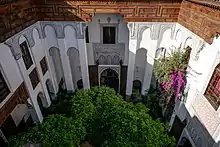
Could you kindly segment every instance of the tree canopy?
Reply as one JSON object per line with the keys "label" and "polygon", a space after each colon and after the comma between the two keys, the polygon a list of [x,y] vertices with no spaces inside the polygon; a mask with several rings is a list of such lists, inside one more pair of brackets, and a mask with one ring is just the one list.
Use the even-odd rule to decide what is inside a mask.
{"label": "tree canopy", "polygon": [[18,144],[24,144],[28,142],[39,143],[44,146],[51,147],[59,146],[60,147],[72,147],[79,146],[81,142],[87,141],[94,146],[106,146],[133,147],[135,146],[140,147],[144,146],[153,147],[172,146],[174,142],[173,137],[169,137],[166,129],[162,123],[157,120],[153,120],[148,113],[148,108],[142,104],[135,104],[124,101],[121,96],[117,95],[113,89],[102,87],[94,87],[88,90],[81,90],[76,93],[69,102],[68,113],[62,115],[60,114],[48,116],[42,123],[32,128],[27,132],[23,133],[20,137],[17,136],[11,139]]}

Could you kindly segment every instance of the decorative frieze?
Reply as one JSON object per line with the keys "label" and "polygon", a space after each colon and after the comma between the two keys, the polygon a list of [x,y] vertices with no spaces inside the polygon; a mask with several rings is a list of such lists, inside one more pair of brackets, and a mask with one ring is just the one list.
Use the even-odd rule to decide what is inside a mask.
{"label": "decorative frieze", "polygon": [[64,31],[65,27],[70,26],[74,28],[76,32],[76,35],[77,39],[84,39],[84,35],[86,24],[85,22],[67,22],[63,21],[65,22],[51,21],[43,21],[41,22],[40,23],[41,27],[43,36],[45,39],[46,35],[45,32],[45,28],[46,26],[50,26],[55,30],[56,36],[58,39],[62,39],[66,36],[65,35]]}
{"label": "decorative frieze", "polygon": [[94,54],[95,58],[94,56],[95,61],[99,61],[99,64],[106,65],[119,65],[120,60],[124,61],[125,49],[125,45],[124,43],[112,44],[105,44],[97,43],[93,43]]}

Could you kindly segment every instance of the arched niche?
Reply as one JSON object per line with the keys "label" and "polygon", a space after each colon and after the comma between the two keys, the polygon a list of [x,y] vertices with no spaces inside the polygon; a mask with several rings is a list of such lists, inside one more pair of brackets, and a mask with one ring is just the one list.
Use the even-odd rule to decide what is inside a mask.
{"label": "arched niche", "polygon": [[39,39],[40,41],[40,35],[38,29],[34,28],[32,29],[32,33],[34,40],[34,41]]}
{"label": "arched niche", "polygon": [[112,61],[113,65],[119,65],[120,63],[120,57],[116,55],[115,55],[112,60],[114,61]]}
{"label": "arched niche", "polygon": [[59,49],[55,47],[51,47],[49,50],[49,54],[51,58],[50,58],[52,61],[54,68],[54,72],[55,70],[57,83],[59,85],[62,81],[63,78],[64,80],[64,74],[62,64],[61,57]]}
{"label": "arched niche", "polygon": [[142,86],[142,82],[139,80],[134,80],[133,83],[133,89],[136,90],[137,90],[141,93]]}
{"label": "arched niche", "polygon": [[166,29],[162,35],[162,38],[160,43],[159,48],[163,48],[162,47],[167,49],[167,52],[171,46],[172,29],[171,28],[167,28],[169,29]]}
{"label": "arched niche", "polygon": [[180,141],[180,142],[178,146],[179,147],[192,147],[192,145],[190,141],[188,141],[190,140],[185,137],[183,137]]}
{"label": "arched niche", "polygon": [[77,88],[79,89],[83,89],[83,80],[81,79],[77,81]]}
{"label": "arched niche", "polygon": [[46,25],[43,30],[44,30],[45,33],[48,46],[49,47],[54,47],[52,46],[58,47],[57,39],[56,34],[54,27],[50,25]]}
{"label": "arched niche", "polygon": [[[81,79],[81,68],[80,63],[79,50],[75,49],[77,48],[71,47],[70,47],[67,52],[67,54],[69,58],[69,62],[71,70],[72,78],[73,82],[75,86],[77,85],[77,81]],[[76,86],[75,88],[77,88]]]}
{"label": "arched niche", "polygon": [[149,49],[152,47],[150,46],[151,44],[150,45],[151,38],[150,34],[151,36],[151,29],[150,28],[146,28],[142,30],[144,31],[141,32],[143,32],[141,36],[140,37],[140,47],[138,48],[144,48]]}
{"label": "arched niche", "polygon": [[104,65],[106,61],[106,60],[105,56],[101,55],[98,60],[98,61],[100,65]]}
{"label": "arched niche", "polygon": [[47,79],[45,83],[47,88],[48,93],[50,97],[50,99],[52,102],[55,98],[55,90],[53,86],[52,81],[49,79]]}
{"label": "arched niche", "polygon": [[118,73],[114,70],[110,68],[106,68],[108,69],[105,69],[101,72],[100,77],[100,85],[104,85],[108,87],[113,88],[117,93],[119,89],[119,77]]}
{"label": "arched niche", "polygon": [[142,48],[138,49],[136,53],[135,64],[134,79],[138,79],[142,81],[144,81],[145,69],[147,62],[147,50],[145,48]]}
{"label": "arched niche", "polygon": [[41,92],[39,92],[37,96],[37,101],[41,112],[44,117],[44,111],[45,113],[44,108],[47,108],[47,104],[45,95]]}
{"label": "arched niche", "polygon": [[192,37],[188,37],[185,41],[184,46],[184,48],[188,47],[192,48]]}
{"label": "arched niche", "polygon": [[69,25],[67,25],[64,27],[65,39],[65,44],[67,49],[71,47],[78,48],[77,39],[77,35],[76,31],[74,27]]}
{"label": "arched niche", "polygon": [[181,47],[181,43],[182,39],[181,41],[182,37],[182,31],[179,29],[178,29],[175,35],[176,47],[179,48]]}

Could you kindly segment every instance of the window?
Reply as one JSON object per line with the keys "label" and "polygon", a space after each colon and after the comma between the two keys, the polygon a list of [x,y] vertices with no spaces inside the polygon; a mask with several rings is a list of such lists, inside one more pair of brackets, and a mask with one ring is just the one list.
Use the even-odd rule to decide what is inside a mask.
{"label": "window", "polygon": [[7,85],[1,72],[0,73],[0,103],[7,97],[10,92],[10,91]]}
{"label": "window", "polygon": [[192,49],[190,46],[187,46],[186,48],[186,52],[187,64],[189,62],[190,58],[190,56]]}
{"label": "window", "polygon": [[21,52],[22,52],[22,56],[24,63],[26,67],[26,69],[29,69],[33,63],[29,50],[28,45],[26,41],[24,41],[24,42],[20,44]]}
{"label": "window", "polygon": [[205,96],[210,103],[212,105],[215,110],[217,110],[220,104],[220,64],[217,66],[216,66],[215,70],[212,76],[207,88],[205,92]]}
{"label": "window", "polygon": [[38,85],[39,81],[39,79],[36,68],[35,67],[31,73],[30,72],[29,78],[30,78],[33,89]]}
{"label": "window", "polygon": [[115,44],[116,40],[116,27],[103,27],[103,44]]}
{"label": "window", "polygon": [[43,75],[47,72],[48,69],[47,64],[45,56],[40,62],[41,67]]}
{"label": "window", "polygon": [[86,27],[85,33],[86,37],[85,35],[86,39],[86,43],[89,43],[89,36],[88,27]]}

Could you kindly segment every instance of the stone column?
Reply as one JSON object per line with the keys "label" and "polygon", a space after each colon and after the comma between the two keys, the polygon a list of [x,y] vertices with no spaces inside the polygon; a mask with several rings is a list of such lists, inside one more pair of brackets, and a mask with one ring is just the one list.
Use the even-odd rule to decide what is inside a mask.
{"label": "stone column", "polygon": [[128,46],[129,52],[129,59],[128,63],[127,78],[126,91],[126,95],[129,96],[132,94],[133,84],[134,73],[135,63],[135,59],[137,47],[137,34],[138,30],[136,29],[138,29],[137,24],[133,23],[128,23],[129,33],[129,48]]}
{"label": "stone column", "polygon": [[75,91],[73,82],[72,78],[71,69],[69,62],[70,64],[69,60],[69,57],[67,55],[67,49],[65,43],[64,37],[65,37],[63,29],[63,26],[60,24],[58,24],[56,25],[57,41],[60,52],[62,65],[64,76],[66,87],[68,91]]}
{"label": "stone column", "polygon": [[77,37],[79,50],[80,62],[82,78],[83,84],[83,88],[85,89],[89,89],[90,87],[89,75],[88,66],[87,51],[85,37],[85,32],[86,24],[84,23],[80,23],[80,25],[78,25],[79,28],[77,32]]}

